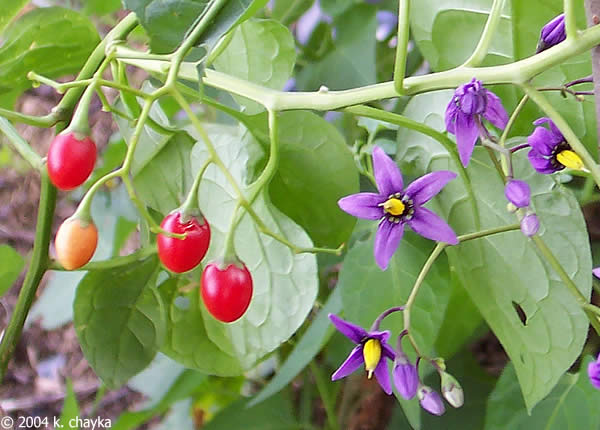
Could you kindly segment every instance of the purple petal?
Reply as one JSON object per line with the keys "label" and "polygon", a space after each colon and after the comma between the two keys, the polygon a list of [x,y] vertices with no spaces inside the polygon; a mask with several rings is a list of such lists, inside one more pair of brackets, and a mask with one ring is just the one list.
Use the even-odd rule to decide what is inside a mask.
{"label": "purple petal", "polygon": [[422,386],[418,391],[421,407],[430,413],[438,416],[442,415],[445,411],[445,407],[441,398],[437,392],[433,391],[430,387]]}
{"label": "purple petal", "polygon": [[539,228],[539,221],[537,215],[533,214],[529,214],[524,217],[521,221],[520,228],[523,234],[529,237],[533,236],[538,232]]}
{"label": "purple petal", "polygon": [[593,362],[589,363],[588,368],[588,374],[590,381],[595,388],[600,389],[600,364],[596,361],[597,362]]}
{"label": "purple petal", "polygon": [[363,352],[363,346],[358,344],[351,352],[348,357],[336,371],[332,375],[331,380],[334,381],[341,379],[347,376],[355,371],[364,363]]}
{"label": "purple petal", "polygon": [[600,277],[600,267],[597,267],[592,270],[594,276],[598,277],[599,279]]}
{"label": "purple petal", "polygon": [[500,129],[504,129],[508,121],[508,116],[505,110],[499,97],[492,92],[486,89],[487,101],[487,105],[486,109],[484,113],[484,117],[495,126]]}
{"label": "purple petal", "polygon": [[550,156],[557,145],[562,142],[562,135],[560,139],[553,133],[544,127],[536,127],[534,131],[527,139],[528,144],[534,149],[541,154],[546,156]]}
{"label": "purple petal", "polygon": [[375,369],[374,373],[377,380],[379,384],[383,390],[386,394],[391,395],[392,393],[392,389],[388,370],[387,361],[381,358]]}
{"label": "purple petal", "polygon": [[389,344],[385,343],[381,343],[382,349],[382,355],[387,358],[391,360],[395,360],[396,354],[392,347]]}
{"label": "purple petal", "polygon": [[398,391],[406,400],[410,400],[416,395],[418,387],[419,379],[416,367],[406,360],[404,363],[396,361],[393,371],[393,375],[394,383]]}
{"label": "purple petal", "polygon": [[386,197],[395,193],[401,193],[403,190],[403,181],[401,173],[397,165],[381,148],[376,146],[373,150],[373,157],[372,155],[375,180],[380,194]]}
{"label": "purple petal", "polygon": [[362,219],[375,220],[380,219],[384,214],[382,207],[378,205],[386,199],[376,193],[358,193],[343,198],[338,201],[338,204],[341,209],[349,214]]}
{"label": "purple petal", "polygon": [[521,208],[529,206],[531,193],[529,185],[525,182],[520,180],[512,180],[507,183],[505,190],[505,195],[508,201],[518,208]]}
{"label": "purple petal", "polygon": [[456,138],[459,155],[462,163],[465,168],[468,165],[476,142],[479,134],[476,122],[473,116],[464,115],[459,111],[456,116],[455,131],[456,129]]}
{"label": "purple petal", "polygon": [[328,316],[331,321],[338,331],[351,340],[356,344],[360,344],[368,335],[367,331],[363,328],[359,326],[344,320],[336,315],[330,313]]}
{"label": "purple petal", "polygon": [[538,172],[544,174],[551,174],[562,169],[556,167],[552,164],[551,160],[545,157],[536,150],[532,148],[528,154],[528,158],[533,168]]}
{"label": "purple petal", "polygon": [[386,331],[372,331],[367,333],[368,338],[370,338],[378,340],[382,346],[388,342],[390,335],[390,331],[388,330],[384,330]]}
{"label": "purple petal", "polygon": [[544,124],[548,124],[551,132],[554,136],[553,142],[559,143],[565,140],[562,133],[551,119],[547,117],[541,117],[534,121],[533,125],[539,126]]}
{"label": "purple petal", "polygon": [[405,194],[409,196],[413,201],[413,204],[420,205],[430,200],[434,196],[439,193],[446,184],[457,176],[454,172],[448,171],[436,171],[423,176],[412,182],[406,189]]}
{"label": "purple petal", "polygon": [[455,233],[447,223],[437,215],[431,211],[423,207],[415,206],[412,219],[408,221],[409,226],[417,233],[424,237],[433,240],[447,243],[453,245],[459,244]]}
{"label": "purple petal", "polygon": [[375,238],[374,252],[376,263],[382,270],[386,270],[390,260],[397,248],[403,235],[404,229],[404,225],[402,222],[398,223],[391,222],[385,219],[380,222]]}
{"label": "purple petal", "polygon": [[445,119],[446,129],[449,133],[455,134],[455,125],[456,115],[458,108],[455,101],[455,96],[453,96],[446,109],[445,115]]}

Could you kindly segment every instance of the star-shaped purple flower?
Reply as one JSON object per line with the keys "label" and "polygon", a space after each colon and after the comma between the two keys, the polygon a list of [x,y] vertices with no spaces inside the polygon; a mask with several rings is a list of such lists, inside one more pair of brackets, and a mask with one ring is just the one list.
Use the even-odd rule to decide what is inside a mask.
{"label": "star-shaped purple flower", "polygon": [[350,353],[348,357],[342,364],[333,374],[331,378],[333,382],[347,376],[355,371],[364,364],[366,369],[369,374],[369,378],[374,373],[379,384],[386,394],[391,395],[392,389],[386,359],[394,361],[395,355],[394,350],[389,346],[387,342],[390,336],[390,331],[367,331],[363,328],[342,319],[334,314],[328,314],[329,318],[336,328],[339,331],[357,345]]}
{"label": "star-shaped purple flower", "polygon": [[471,82],[457,88],[445,112],[446,131],[455,135],[459,154],[462,164],[466,167],[470,160],[478,135],[487,133],[481,119],[484,118],[500,129],[504,128],[508,121],[508,116],[498,96],[483,87],[482,82],[473,77]]}
{"label": "star-shaped purple flower", "polygon": [[405,223],[409,225],[414,231],[422,236],[432,240],[444,242],[455,245],[459,242],[456,235],[450,226],[436,214],[422,205],[438,194],[449,181],[455,178],[456,174],[450,171],[438,171],[423,176],[413,182],[404,190],[401,172],[395,162],[379,147],[375,147],[373,151],[373,162],[375,179],[379,193],[359,193],[342,198],[338,202],[340,208],[351,215],[364,219],[375,220],[381,220],[375,237],[374,253],[376,262],[382,270],[386,269],[392,256],[397,248],[403,235]]}
{"label": "star-shaped purple flower", "polygon": [[[533,168],[538,172],[544,174],[551,174],[564,169],[566,167],[577,170],[582,170],[584,167],[582,160],[572,149],[554,123],[548,118],[544,117],[536,120],[533,124],[537,126],[534,131],[527,139],[528,143],[531,147],[528,157]],[[547,123],[549,128],[541,126]]]}

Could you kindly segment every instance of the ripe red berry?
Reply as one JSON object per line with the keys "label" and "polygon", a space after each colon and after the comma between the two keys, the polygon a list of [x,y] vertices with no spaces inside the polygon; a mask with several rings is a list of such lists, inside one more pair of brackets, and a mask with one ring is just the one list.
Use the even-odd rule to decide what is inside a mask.
{"label": "ripe red berry", "polygon": [[208,311],[218,320],[229,323],[237,320],[245,313],[251,301],[253,289],[252,276],[244,264],[241,268],[234,264],[230,264],[222,270],[219,267],[218,263],[212,262],[206,266],[202,275],[201,286],[201,293],[203,301]]}
{"label": "ripe red berry", "polygon": [[96,146],[92,139],[88,136],[79,135],[73,132],[66,132],[56,136],[50,145],[47,158],[47,166],[49,177],[53,184],[58,188],[64,190],[74,189],[83,183],[90,175],[94,168],[96,160]]}
{"label": "ripe red berry", "polygon": [[62,223],[57,232],[55,238],[55,246],[57,255],[57,259],[65,269],[70,270],[78,269],[86,264],[92,257],[96,249],[98,240],[98,232],[93,222],[85,223],[77,218],[69,218]]}
{"label": "ripe red berry", "polygon": [[202,223],[196,218],[191,216],[185,223],[181,222],[181,212],[172,212],[165,217],[161,223],[161,227],[168,232],[179,234],[186,234],[185,240],[166,236],[162,234],[158,234],[157,241],[159,258],[166,267],[173,272],[180,273],[188,271],[197,266],[205,256],[209,246],[211,234],[208,222],[204,219]]}

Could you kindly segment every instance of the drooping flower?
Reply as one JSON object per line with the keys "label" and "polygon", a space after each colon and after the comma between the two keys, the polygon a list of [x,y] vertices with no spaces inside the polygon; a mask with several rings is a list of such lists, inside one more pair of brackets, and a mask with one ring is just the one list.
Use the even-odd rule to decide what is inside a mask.
{"label": "drooping flower", "polygon": [[512,203],[515,207],[519,208],[523,208],[529,206],[531,193],[529,185],[525,182],[520,180],[513,180],[515,179],[509,181],[505,187],[505,195],[508,201]]}
{"label": "drooping flower", "polygon": [[392,393],[392,389],[386,359],[395,360],[395,354],[392,348],[387,343],[390,336],[390,331],[368,331],[361,327],[342,319],[334,314],[328,314],[329,318],[336,328],[340,332],[357,345],[351,352],[348,357],[342,364],[333,374],[331,378],[334,381],[345,377],[352,373],[364,364],[366,370],[370,379],[374,373],[380,386],[388,395]]}
{"label": "drooping flower", "polygon": [[[573,150],[554,123],[548,118],[544,117],[537,119],[533,124],[537,126],[534,131],[528,138],[528,142],[531,147],[528,157],[533,168],[540,173],[545,174],[551,174],[564,169],[566,167],[576,170],[584,170],[584,165],[582,159]],[[549,129],[540,125],[549,124]]]}
{"label": "drooping flower", "polygon": [[459,154],[462,164],[466,167],[470,160],[477,138],[482,134],[487,134],[481,119],[485,119],[502,130],[508,122],[508,116],[498,96],[483,87],[482,82],[473,77],[471,82],[457,88],[454,95],[448,105],[445,114],[446,131],[455,135]]}
{"label": "drooping flower", "polygon": [[427,174],[416,180],[404,189],[402,175],[396,163],[379,147],[375,147],[373,151],[373,162],[375,179],[379,193],[359,193],[342,198],[338,202],[340,208],[351,215],[364,219],[379,220],[379,226],[375,238],[374,254],[376,262],[382,270],[386,269],[392,256],[399,244],[404,232],[404,224],[408,224],[415,232],[429,239],[448,243],[454,245],[458,243],[456,235],[450,226],[437,215],[422,205],[438,194],[449,181],[455,178],[456,174],[450,171],[439,171]]}
{"label": "drooping flower", "polygon": [[443,370],[441,373],[441,388],[443,396],[447,400],[449,404],[455,408],[461,407],[464,403],[464,393],[462,388],[458,381],[453,376]]}
{"label": "drooping flower", "polygon": [[541,52],[565,40],[566,38],[564,14],[560,14],[554,18],[550,21],[542,28],[539,41],[537,46],[536,53]]}
{"label": "drooping flower", "polygon": [[394,363],[393,374],[394,384],[401,396],[407,400],[411,399],[416,395],[419,382],[419,376],[416,367],[412,364],[404,353],[396,353],[396,358]]}
{"label": "drooping flower", "polygon": [[596,361],[589,363],[588,368],[588,374],[590,381],[595,388],[600,389],[600,355],[599,355]]}
{"label": "drooping flower", "polygon": [[536,214],[532,213],[527,215],[523,217],[520,223],[520,227],[523,234],[529,237],[533,236],[538,232],[539,228],[539,220]]}
{"label": "drooping flower", "polygon": [[431,388],[424,385],[420,385],[418,391],[418,396],[420,403],[421,407],[430,413],[439,416],[445,413],[445,407],[442,399],[438,393]]}

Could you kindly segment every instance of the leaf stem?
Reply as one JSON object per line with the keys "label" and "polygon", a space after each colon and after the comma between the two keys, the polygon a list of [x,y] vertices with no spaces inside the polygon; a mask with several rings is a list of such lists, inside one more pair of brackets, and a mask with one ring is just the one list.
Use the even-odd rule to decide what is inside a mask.
{"label": "leaf stem", "polygon": [[576,4],[574,0],[564,0],[565,27],[567,39],[576,39],[578,36],[577,32],[576,17]]}
{"label": "leaf stem", "polygon": [[502,12],[505,5],[505,0],[494,0],[493,4],[478,44],[470,57],[465,61],[461,67],[478,67],[483,61],[488,52],[491,43],[500,21]]}
{"label": "leaf stem", "polygon": [[268,116],[270,146],[269,159],[264,169],[254,183],[249,186],[249,191],[248,204],[251,205],[257,196],[269,183],[277,170],[279,162],[279,144],[278,121],[277,112],[269,109]]}
{"label": "leaf stem", "polygon": [[10,110],[2,108],[0,108],[0,117],[3,117],[9,120],[33,126],[47,128],[52,127],[55,123],[59,121],[60,119],[56,113],[52,113],[48,115],[39,117],[24,114]]}
{"label": "leaf stem", "polygon": [[[113,258],[101,261],[91,262],[75,270],[82,271],[88,271],[109,269],[116,268],[128,265],[137,261],[140,261],[145,259],[152,255],[156,254],[157,251],[155,246],[149,246],[147,247],[141,248],[131,254],[124,256],[113,257]],[[53,260],[48,263],[48,270],[65,271],[66,269],[56,261]]]}
{"label": "leaf stem", "polygon": [[7,119],[0,117],[0,131],[5,134],[8,141],[21,156],[35,169],[39,170],[42,168],[43,164],[42,158],[32,149],[28,142],[24,139]]}
{"label": "leaf stem", "polygon": [[406,71],[406,67],[408,50],[410,27],[409,21],[410,15],[410,0],[399,0],[399,12],[397,36],[396,56],[394,66],[394,83],[395,91],[400,95],[405,94],[404,86],[404,82]]}

